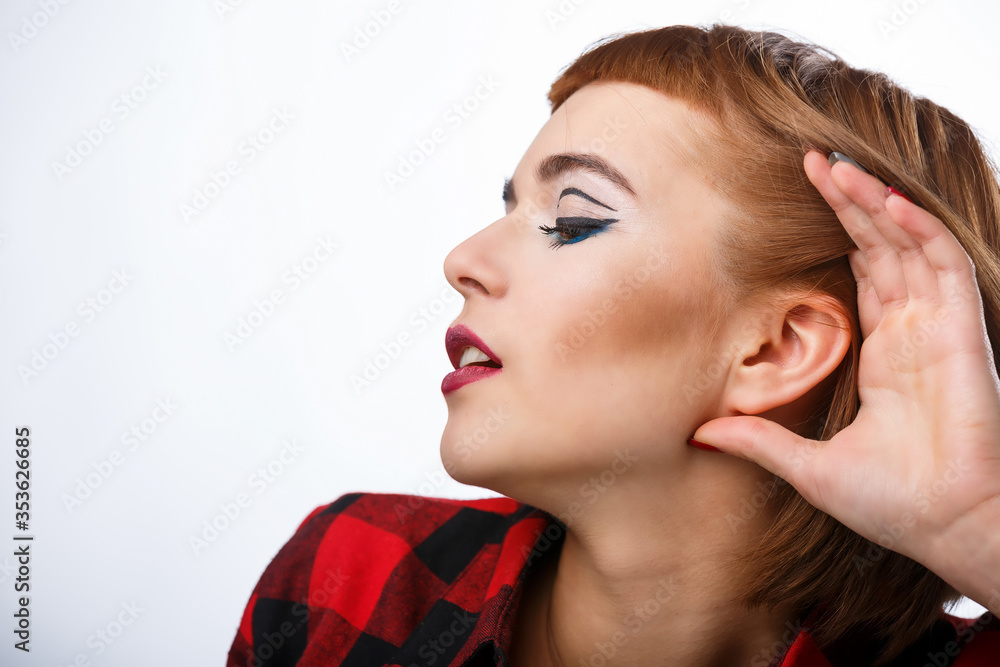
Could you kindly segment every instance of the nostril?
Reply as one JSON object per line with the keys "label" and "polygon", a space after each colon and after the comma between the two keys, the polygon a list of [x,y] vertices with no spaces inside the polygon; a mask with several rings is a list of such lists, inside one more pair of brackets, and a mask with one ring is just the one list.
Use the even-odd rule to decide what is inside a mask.
{"label": "nostril", "polygon": [[484,294],[489,294],[489,290],[480,282],[470,277],[463,276],[458,279],[458,282],[462,285],[468,287],[472,289],[481,290]]}

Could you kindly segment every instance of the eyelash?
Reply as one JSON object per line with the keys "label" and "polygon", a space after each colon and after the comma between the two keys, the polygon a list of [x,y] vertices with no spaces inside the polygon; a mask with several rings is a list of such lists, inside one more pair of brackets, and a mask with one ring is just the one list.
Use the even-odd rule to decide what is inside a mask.
{"label": "eyelash", "polygon": [[581,241],[606,229],[610,224],[619,221],[611,218],[600,219],[577,216],[571,217],[557,217],[555,226],[540,225],[538,229],[542,231],[545,235],[562,234],[570,233],[574,236],[569,239],[554,237],[549,248],[556,248]]}

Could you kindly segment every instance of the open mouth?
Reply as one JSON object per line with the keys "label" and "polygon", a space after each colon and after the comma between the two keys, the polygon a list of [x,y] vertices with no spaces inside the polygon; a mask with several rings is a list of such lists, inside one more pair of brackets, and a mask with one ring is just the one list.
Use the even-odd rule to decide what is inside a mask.
{"label": "open mouth", "polygon": [[469,366],[480,366],[492,368],[501,368],[502,366],[476,347],[472,346],[467,346],[463,351],[457,368],[463,368]]}
{"label": "open mouth", "polygon": [[442,382],[442,392],[448,394],[468,384],[496,375],[503,367],[502,362],[490,348],[473,332],[462,323],[449,329],[446,334],[446,347],[450,361],[455,370],[447,374]]}
{"label": "open mouth", "polygon": [[472,365],[498,369],[503,367],[502,361],[473,331],[463,324],[460,324],[448,329],[446,333],[446,347],[450,361],[456,370]]}

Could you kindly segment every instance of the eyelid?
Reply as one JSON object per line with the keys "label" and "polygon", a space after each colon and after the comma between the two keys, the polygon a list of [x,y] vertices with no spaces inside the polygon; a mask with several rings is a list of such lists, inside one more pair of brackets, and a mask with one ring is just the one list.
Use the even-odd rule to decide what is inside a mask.
{"label": "eyelid", "polygon": [[[557,249],[561,246],[578,242],[602,232],[613,223],[618,222],[618,218],[608,218],[604,219],[584,216],[568,216],[564,217],[557,217],[555,226],[540,225],[538,228],[547,236],[554,236],[549,248]],[[576,233],[573,239],[567,240],[559,238],[558,233]]]}
{"label": "eyelid", "polygon": [[583,227],[595,227],[604,226],[619,221],[615,218],[598,218],[587,216],[563,216],[556,218],[557,226],[561,224],[566,226]]}

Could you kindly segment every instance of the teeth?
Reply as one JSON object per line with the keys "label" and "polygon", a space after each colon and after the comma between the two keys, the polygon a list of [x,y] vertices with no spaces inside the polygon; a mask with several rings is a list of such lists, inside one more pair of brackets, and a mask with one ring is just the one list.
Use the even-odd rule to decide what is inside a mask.
{"label": "teeth", "polygon": [[477,348],[469,346],[465,348],[460,359],[458,368],[462,368],[474,362],[487,362],[491,361],[489,357]]}

